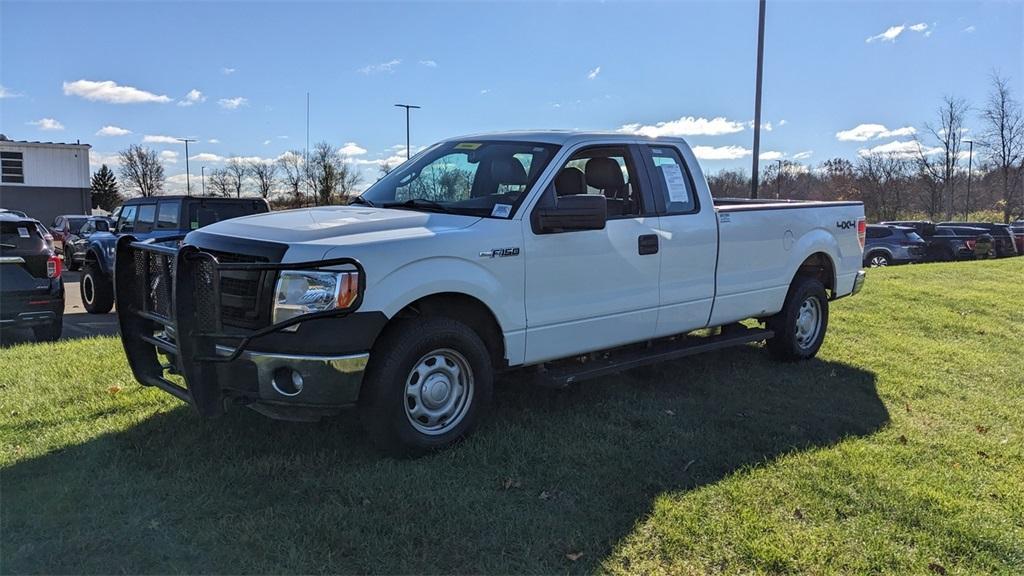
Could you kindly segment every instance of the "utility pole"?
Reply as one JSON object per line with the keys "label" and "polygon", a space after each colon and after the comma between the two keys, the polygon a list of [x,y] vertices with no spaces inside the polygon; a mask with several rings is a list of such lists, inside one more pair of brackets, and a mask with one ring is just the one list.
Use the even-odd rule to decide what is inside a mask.
{"label": "utility pole", "polygon": [[189,158],[188,146],[189,142],[196,142],[196,139],[181,138],[177,138],[178,141],[184,142],[185,146],[186,166],[186,182],[187,196],[191,196],[190,191]]}
{"label": "utility pole", "polygon": [[402,104],[395,104],[396,107],[404,108],[406,113],[406,120],[407,160],[411,157],[410,150],[411,152],[410,137],[410,109],[420,109],[421,107],[416,105]]}
{"label": "utility pole", "polygon": [[759,156],[761,115],[762,85],[763,56],[764,46],[764,31],[766,0],[759,0],[758,41],[756,73],[755,108],[754,130],[751,190],[751,198],[758,198]]}
{"label": "utility pole", "polygon": [[967,190],[965,205],[965,221],[969,220],[970,204],[970,199],[972,176],[973,152],[973,145],[975,143],[971,140],[963,140],[968,143],[970,148],[969,155],[969,166]]}
{"label": "utility pole", "polygon": [[206,196],[205,187],[205,165],[201,166],[202,188],[202,193],[204,197]]}
{"label": "utility pole", "polygon": [[783,167],[783,160],[778,159],[774,161],[778,163],[777,182],[777,188],[776,199],[779,199],[781,194],[781,183]]}

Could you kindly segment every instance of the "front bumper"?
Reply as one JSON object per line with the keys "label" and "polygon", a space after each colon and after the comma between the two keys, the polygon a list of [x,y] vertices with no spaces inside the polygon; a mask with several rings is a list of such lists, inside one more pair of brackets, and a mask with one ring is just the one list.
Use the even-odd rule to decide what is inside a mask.
{"label": "front bumper", "polygon": [[[244,404],[276,418],[310,420],[356,401],[369,354],[364,349],[328,354],[298,354],[273,348],[274,338],[289,326],[348,316],[361,305],[366,277],[359,262],[346,258],[300,263],[242,262],[220,261],[215,254],[187,244],[177,248],[168,245],[136,241],[128,235],[118,240],[115,273],[115,294],[122,341],[130,367],[140,384],[155,386],[193,405],[201,415],[210,417],[222,414],[227,401]],[[350,308],[304,315],[249,331],[224,327],[226,303],[234,303],[230,293],[223,293],[222,274],[228,282],[239,272],[258,272],[262,279],[272,285],[279,270],[331,268],[358,271],[359,293]]]}

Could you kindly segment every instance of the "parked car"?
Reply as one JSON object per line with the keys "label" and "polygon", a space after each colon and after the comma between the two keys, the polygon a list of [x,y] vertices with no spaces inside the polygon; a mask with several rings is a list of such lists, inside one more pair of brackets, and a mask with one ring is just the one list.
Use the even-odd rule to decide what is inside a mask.
{"label": "parked car", "polygon": [[90,235],[82,260],[81,295],[84,306],[89,313],[102,314],[110,311],[114,302],[114,288],[115,250],[118,237],[129,233],[135,238],[145,240],[177,239],[189,232],[215,222],[246,215],[269,212],[269,204],[263,198],[217,198],[216,197],[176,196],[144,197],[128,199],[110,215],[116,226],[109,232],[96,232]]}
{"label": "parked car", "polygon": [[[693,152],[683,139],[595,133],[533,132],[483,135],[440,142],[384,176],[350,205],[293,210],[227,220],[190,232],[181,246],[151,244],[124,237],[117,243],[117,305],[122,341],[135,377],[192,404],[202,416],[217,416],[229,405],[245,405],[273,418],[311,420],[355,404],[372,439],[389,451],[419,453],[448,446],[473,429],[486,413],[494,371],[532,366],[545,383],[556,386],[708,350],[763,340],[774,358],[790,362],[814,357],[826,333],[830,302],[860,290],[865,221],[862,202],[713,199]],[[765,329],[738,323],[753,318],[765,323]]]}
{"label": "parked car", "polygon": [[938,224],[940,226],[958,226],[980,228],[987,230],[991,234],[993,241],[993,255],[1000,258],[1018,255],[1015,239],[1009,225],[1005,224],[978,222],[943,222]]}
{"label": "parked car", "polygon": [[980,228],[953,226],[936,226],[936,238],[942,238],[958,250],[958,259],[985,259],[991,256],[993,242],[992,237],[987,230]]}
{"label": "parked car", "polygon": [[1011,224],[1011,232],[1014,234],[1015,242],[1018,254],[1024,255],[1024,220],[1018,220]]}
{"label": "parked car", "polygon": [[886,221],[879,224],[884,225],[900,226],[913,228],[917,233],[927,244],[925,260],[932,261],[950,261],[974,257],[972,250],[967,250],[962,241],[956,239],[955,235],[949,233],[936,235],[936,226],[933,222],[924,220],[915,221]]}
{"label": "parked car", "polygon": [[64,244],[68,237],[73,234],[77,234],[81,227],[88,219],[89,215],[62,215],[56,217],[50,227],[50,232],[53,236],[54,246],[58,254],[63,254],[65,249]]}
{"label": "parked car", "polygon": [[65,295],[61,277],[62,263],[61,259],[46,242],[44,227],[36,220],[16,215],[12,212],[0,212],[0,330],[15,328],[31,328],[37,340],[50,342],[61,337]]}
{"label": "parked car", "polygon": [[881,267],[898,264],[918,263],[924,261],[927,255],[928,243],[911,227],[888,225],[867,225],[864,252],[864,265],[870,267]]}
{"label": "parked car", "polygon": [[93,234],[110,232],[114,226],[114,220],[108,217],[100,216],[91,216],[80,228],[78,232],[69,234],[64,243],[64,263],[71,270],[78,270],[82,267],[89,244],[89,239]]}

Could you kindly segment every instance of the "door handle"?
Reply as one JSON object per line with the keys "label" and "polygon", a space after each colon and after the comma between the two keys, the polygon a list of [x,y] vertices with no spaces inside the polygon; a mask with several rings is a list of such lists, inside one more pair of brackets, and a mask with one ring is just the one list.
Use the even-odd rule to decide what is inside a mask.
{"label": "door handle", "polygon": [[646,234],[638,237],[638,251],[639,255],[645,255],[656,254],[659,249],[659,242],[657,234]]}

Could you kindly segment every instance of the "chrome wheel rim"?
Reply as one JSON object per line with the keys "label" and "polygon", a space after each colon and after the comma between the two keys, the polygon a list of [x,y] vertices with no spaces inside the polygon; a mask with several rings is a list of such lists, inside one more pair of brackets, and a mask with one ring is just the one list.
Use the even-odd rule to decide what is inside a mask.
{"label": "chrome wheel rim", "polygon": [[446,348],[432,351],[426,354],[417,361],[408,375],[405,384],[404,406],[406,415],[410,423],[417,431],[430,436],[443,434],[450,431],[460,423],[468,412],[472,402],[474,390],[474,380],[471,367],[467,359],[458,351]]}
{"label": "chrome wheel rim", "polygon": [[821,310],[821,306],[817,298],[813,297],[807,297],[800,306],[796,322],[795,331],[795,338],[798,346],[802,349],[807,349],[811,347],[816,340],[820,331],[821,321],[822,315]]}
{"label": "chrome wheel rim", "polygon": [[83,298],[87,304],[93,304],[94,294],[94,286],[92,278],[90,274],[86,274],[81,280],[82,284]]}
{"label": "chrome wheel rim", "polygon": [[878,255],[872,257],[869,263],[871,267],[884,267],[888,265],[887,259],[883,256],[876,256]]}

